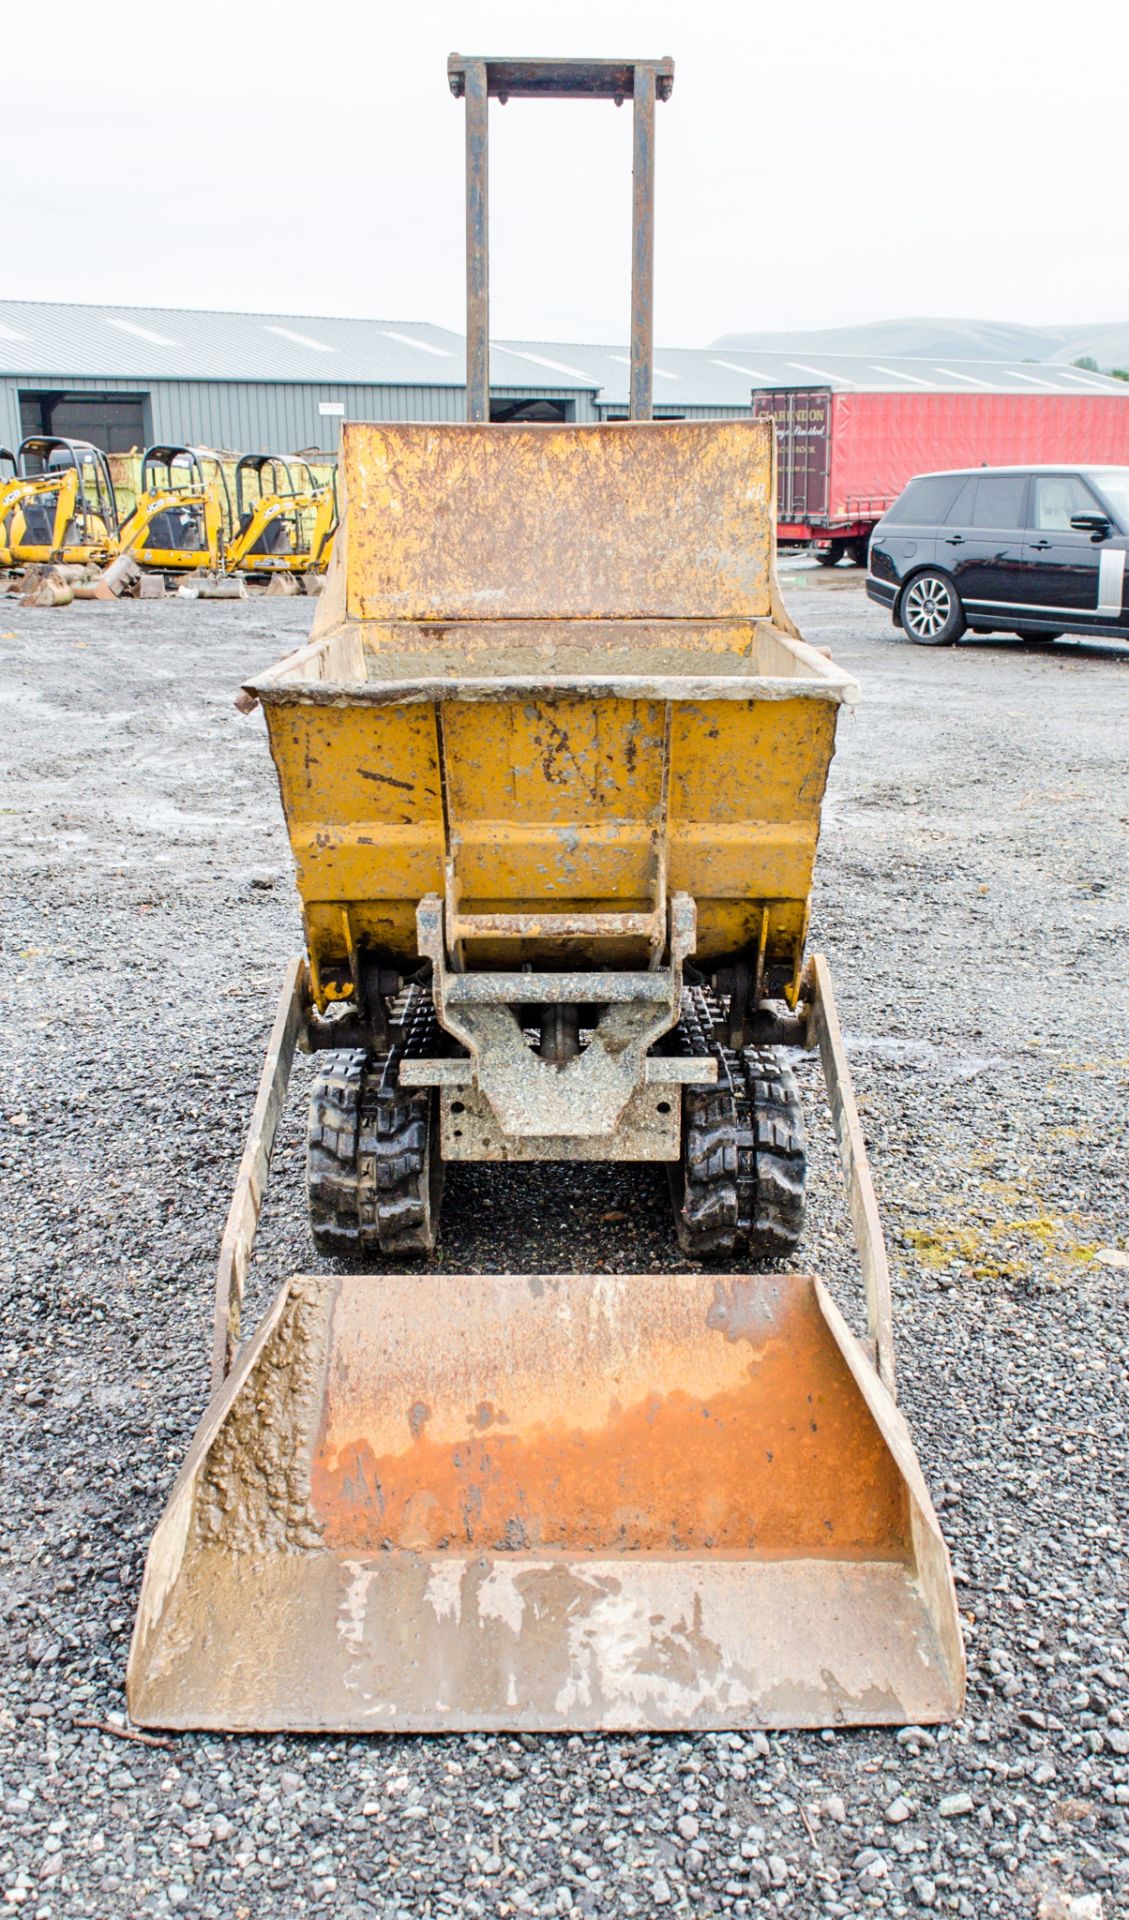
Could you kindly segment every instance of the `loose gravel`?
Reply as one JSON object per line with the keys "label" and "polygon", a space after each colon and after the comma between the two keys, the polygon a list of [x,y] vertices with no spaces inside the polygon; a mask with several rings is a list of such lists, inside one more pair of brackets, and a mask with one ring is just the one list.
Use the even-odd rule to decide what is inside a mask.
{"label": "loose gravel", "polygon": [[[289,857],[260,719],[233,712],[232,689],[306,631],[307,602],[85,604],[48,612],[1,603],[3,1049],[0,1391],[1,1882],[8,1907],[41,1920],[180,1914],[234,1920],[417,1915],[1025,1915],[1037,1920],[1106,1920],[1129,1911],[1129,1586],[1126,1581],[1129,967],[1129,657],[1113,648],[984,643],[922,651],[899,640],[851,574],[790,571],[789,602],[803,630],[861,676],[864,703],[843,725],[827,805],[813,929],[836,979],[894,1267],[901,1394],[953,1553],[971,1670],[967,1715],[954,1729],[773,1736],[378,1739],[125,1738],[124,1663],[146,1545],[204,1402],[213,1262],[284,960],[301,942]],[[437,1268],[678,1268],[661,1176],[652,1169],[455,1169],[448,1190]],[[302,1212],[300,1074],[263,1222],[251,1312],[287,1272],[315,1265]],[[805,1256],[857,1307],[826,1123],[810,1068],[807,1077],[817,1190]]]}

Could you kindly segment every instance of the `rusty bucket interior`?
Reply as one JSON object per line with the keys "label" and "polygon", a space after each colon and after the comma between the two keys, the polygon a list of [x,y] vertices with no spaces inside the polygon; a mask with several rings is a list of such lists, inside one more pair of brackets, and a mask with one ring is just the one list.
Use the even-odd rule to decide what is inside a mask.
{"label": "rusty bucket interior", "polygon": [[960,1709],[964,1662],[948,1559],[901,1414],[820,1281],[795,1274],[621,1276],[340,1276],[290,1279],[208,1409],[150,1550],[129,1670],[129,1710],[140,1724],[178,1728],[376,1730],[813,1727],[948,1720]]}

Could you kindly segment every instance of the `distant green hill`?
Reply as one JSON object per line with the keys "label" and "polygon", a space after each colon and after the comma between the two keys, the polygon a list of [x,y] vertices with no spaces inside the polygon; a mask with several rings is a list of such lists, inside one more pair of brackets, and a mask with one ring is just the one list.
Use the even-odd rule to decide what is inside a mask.
{"label": "distant green hill", "polygon": [[1092,357],[1101,371],[1129,367],[1129,321],[1040,327],[1007,322],[936,318],[902,318],[832,328],[728,333],[713,341],[712,346],[737,350],[792,351],[898,356],[916,358],[954,357],[973,360],[1038,361],[1068,364],[1081,357]]}

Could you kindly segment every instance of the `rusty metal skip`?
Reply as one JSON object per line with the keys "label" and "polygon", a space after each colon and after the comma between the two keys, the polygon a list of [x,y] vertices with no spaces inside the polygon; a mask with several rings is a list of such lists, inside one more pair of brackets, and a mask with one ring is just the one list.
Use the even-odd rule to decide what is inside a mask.
{"label": "rusty metal skip", "polygon": [[[296,862],[308,946],[284,982],[218,1262],[211,1399],[149,1550],[127,1678],[132,1716],[151,1726],[362,1731],[836,1726],[949,1720],[962,1708],[965,1665],[949,1559],[895,1392],[891,1281],[827,963],[803,952],[820,805],[849,677],[798,637],[775,590],[772,431],[761,422],[651,423],[654,113],[673,85],[673,63],[452,59],[448,77],[467,114],[468,424],[344,428],[342,522],[310,644],[246,687],[241,704],[262,703]],[[487,101],[525,96],[631,98],[636,118],[630,422],[593,428],[488,424]],[[695,1270],[663,1274],[467,1275],[402,1270],[436,1244],[445,1160],[666,1161],[677,1232]],[[240,1328],[244,1283],[297,1047],[319,1051],[307,1144],[311,1223],[319,1250],[374,1254],[379,1271],[291,1277],[245,1343]],[[788,1047],[818,1050],[842,1163],[868,1323],[860,1340],[821,1279],[782,1266],[801,1235],[804,1153]]]}

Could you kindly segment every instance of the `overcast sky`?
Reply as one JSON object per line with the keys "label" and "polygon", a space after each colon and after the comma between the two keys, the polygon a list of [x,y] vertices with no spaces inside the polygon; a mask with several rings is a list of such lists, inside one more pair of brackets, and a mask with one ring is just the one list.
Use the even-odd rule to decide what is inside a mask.
{"label": "overcast sky", "polygon": [[[423,319],[463,325],[462,116],[444,77],[447,53],[674,56],[674,96],[658,109],[657,341],[701,345],[724,331],[829,325],[911,313],[1049,322],[1129,319],[1129,254],[1126,247],[1129,3],[1099,0],[1074,8],[1039,0],[775,0],[750,5],[574,0],[567,6],[484,0],[346,1],[235,0],[101,10],[86,0],[56,0],[23,18],[19,49],[2,91],[7,161],[0,294],[24,297]],[[496,336],[622,341],[627,331],[631,111],[599,101],[491,104],[492,333]]]}

